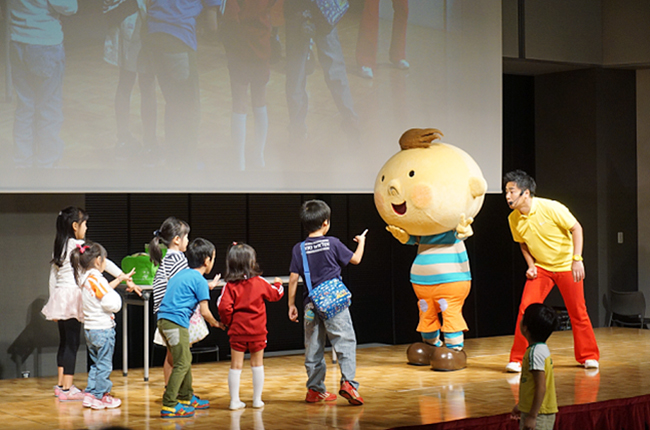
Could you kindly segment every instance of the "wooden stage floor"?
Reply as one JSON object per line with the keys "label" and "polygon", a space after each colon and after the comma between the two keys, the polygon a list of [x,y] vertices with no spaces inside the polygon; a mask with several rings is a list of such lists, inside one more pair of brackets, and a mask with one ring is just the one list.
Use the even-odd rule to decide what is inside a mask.
{"label": "wooden stage floor", "polygon": [[[113,394],[123,401],[122,407],[114,410],[95,411],[83,408],[80,402],[59,402],[53,395],[52,386],[56,382],[54,377],[5,380],[0,381],[0,422],[3,428],[39,430],[52,429],[96,429],[117,425],[139,430],[158,429],[382,429],[403,426],[410,426],[501,414],[510,411],[516,400],[519,375],[503,373],[513,336],[467,339],[468,368],[454,372],[435,372],[427,368],[406,365],[406,345],[359,348],[357,358],[357,380],[361,383],[360,391],[366,402],[364,406],[354,407],[341,398],[334,404],[308,404],[304,402],[306,377],[302,355],[270,357],[265,359],[266,378],[263,399],[267,406],[257,411],[250,407],[252,392],[250,367],[246,368],[242,374],[241,398],[250,405],[245,410],[234,412],[228,410],[229,398],[227,383],[228,362],[198,364],[193,366],[194,388],[198,395],[211,401],[211,408],[188,419],[162,420],[159,415],[163,390],[162,368],[152,368],[149,382],[144,382],[142,369],[131,370],[127,378],[122,376],[121,370],[114,371],[111,378],[114,383]],[[557,332],[550,337],[549,344],[554,361],[559,406],[646,395],[650,393],[650,330],[615,328],[600,328],[595,330],[601,352],[600,371],[586,370],[578,366],[574,359],[571,332]],[[332,366],[328,356],[327,387],[333,391],[338,388],[339,369]],[[75,382],[81,387],[85,386],[85,374],[79,374]]]}

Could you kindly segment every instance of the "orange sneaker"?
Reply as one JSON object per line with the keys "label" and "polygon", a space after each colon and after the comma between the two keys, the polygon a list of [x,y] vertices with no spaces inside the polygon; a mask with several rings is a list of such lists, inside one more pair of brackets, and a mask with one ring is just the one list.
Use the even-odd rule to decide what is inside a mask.
{"label": "orange sneaker", "polygon": [[364,402],[362,397],[361,397],[356,389],[347,381],[346,381],[341,384],[339,394],[347,400],[352,405],[363,405]]}
{"label": "orange sneaker", "polygon": [[336,395],[328,392],[327,391],[323,393],[316,391],[312,389],[309,389],[305,399],[306,403],[314,403],[326,401],[334,401],[338,398]]}

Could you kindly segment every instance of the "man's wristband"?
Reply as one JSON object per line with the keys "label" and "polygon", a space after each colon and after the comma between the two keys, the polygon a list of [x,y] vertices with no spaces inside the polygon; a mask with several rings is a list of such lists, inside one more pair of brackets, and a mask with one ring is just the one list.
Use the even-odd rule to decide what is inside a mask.
{"label": "man's wristband", "polygon": [[572,261],[583,261],[583,257],[580,255],[573,255],[572,259],[574,260]]}

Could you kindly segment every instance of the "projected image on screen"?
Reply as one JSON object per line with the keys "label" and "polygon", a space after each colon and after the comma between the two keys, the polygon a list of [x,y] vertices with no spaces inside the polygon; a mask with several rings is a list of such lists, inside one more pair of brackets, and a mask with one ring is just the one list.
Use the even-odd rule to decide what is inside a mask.
{"label": "projected image on screen", "polygon": [[480,164],[492,192],[500,190],[501,160],[501,2],[497,0],[322,0],[189,0],[179,3],[161,0],[59,0],[54,7],[39,1],[8,0],[4,5],[2,75],[8,101],[0,104],[0,191],[9,192],[145,192],[372,192],[375,176],[386,160],[398,150],[398,137],[409,128],[437,127],[445,134],[443,140],[464,149]]}

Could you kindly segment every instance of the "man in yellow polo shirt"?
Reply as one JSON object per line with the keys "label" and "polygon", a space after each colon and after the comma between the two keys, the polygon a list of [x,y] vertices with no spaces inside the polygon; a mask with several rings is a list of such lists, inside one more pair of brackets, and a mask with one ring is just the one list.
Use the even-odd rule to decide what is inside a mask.
{"label": "man in yellow polo shirt", "polygon": [[504,178],[506,200],[512,211],[508,219],[514,241],[519,243],[528,267],[526,274],[527,279],[520,304],[515,332],[515,337],[506,371],[511,372],[521,372],[521,362],[528,343],[520,331],[520,323],[525,310],[531,303],[542,303],[556,284],[561,293],[571,321],[574,340],[574,352],[576,360],[586,368],[598,368],[599,351],[585,303],[583,282],[585,272],[582,255],[583,243],[583,232],[580,224],[566,206],[556,201],[535,197],[536,184],[533,178],[520,169],[506,174]]}

